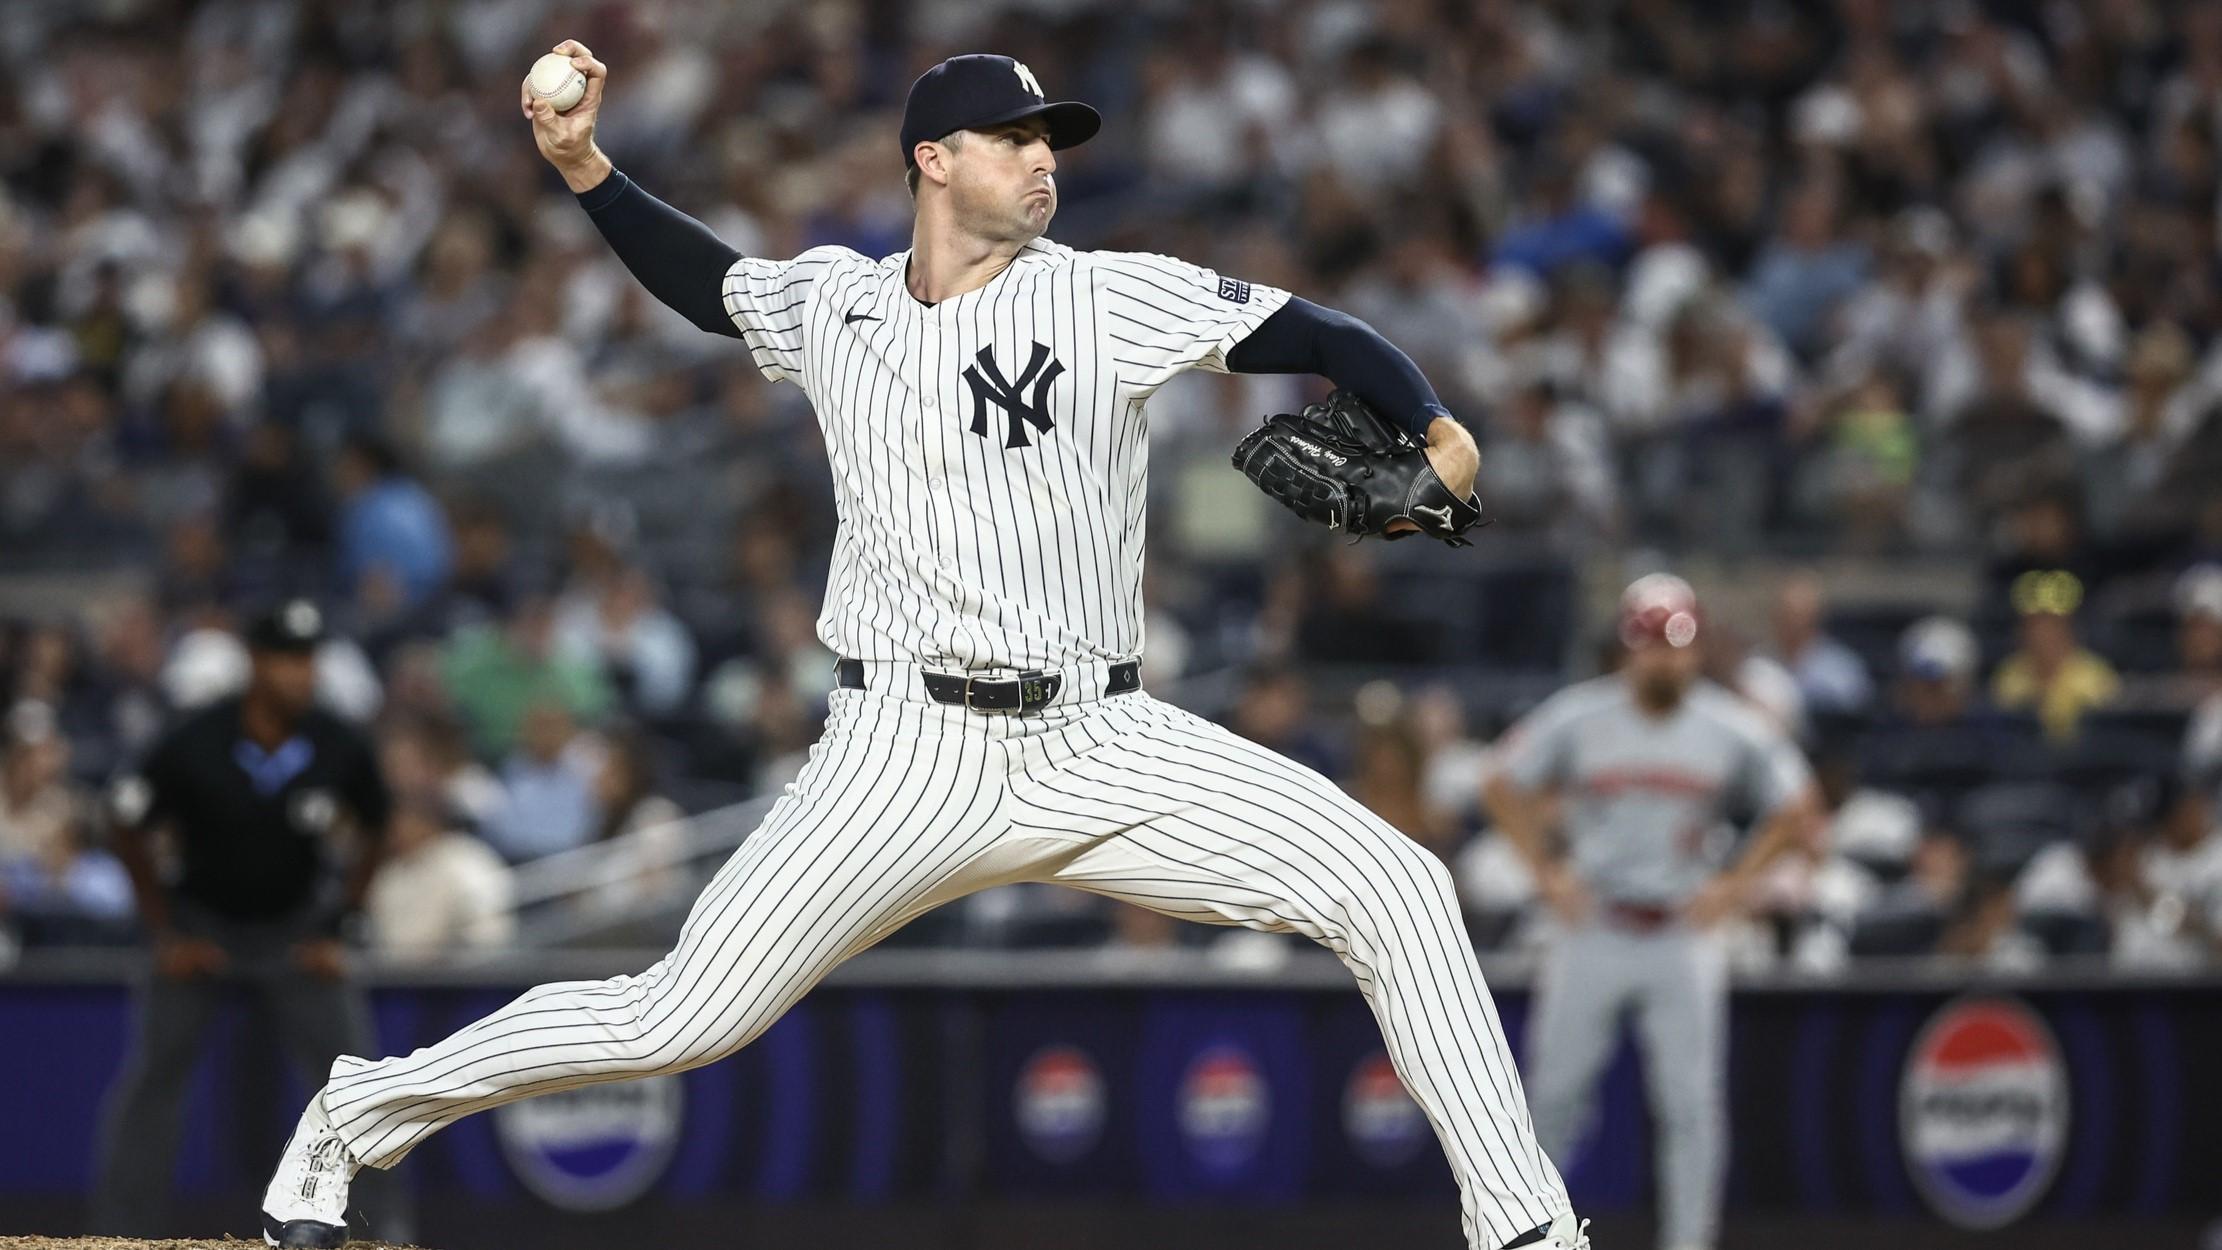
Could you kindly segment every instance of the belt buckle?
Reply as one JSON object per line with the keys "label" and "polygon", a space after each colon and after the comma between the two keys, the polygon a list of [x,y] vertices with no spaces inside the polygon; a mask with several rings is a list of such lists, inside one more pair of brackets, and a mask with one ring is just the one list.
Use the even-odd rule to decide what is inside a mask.
{"label": "belt buckle", "polygon": [[1017,685],[1014,679],[998,679],[982,677],[966,677],[964,684],[964,694],[963,705],[967,710],[982,714],[1005,713],[1016,713],[1024,710],[1023,700],[1017,705],[1008,707],[979,705],[974,702],[974,693],[976,689],[992,686]]}

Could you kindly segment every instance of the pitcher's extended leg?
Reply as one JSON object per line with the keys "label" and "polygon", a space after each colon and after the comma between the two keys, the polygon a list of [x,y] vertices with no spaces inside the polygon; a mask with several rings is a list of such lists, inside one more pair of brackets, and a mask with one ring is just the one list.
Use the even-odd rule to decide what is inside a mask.
{"label": "pitcher's extended leg", "polygon": [[1074,832],[1083,846],[1048,879],[1192,919],[1303,933],[1336,953],[1353,972],[1382,1029],[1391,1061],[1438,1133],[1461,1187],[1466,1236],[1475,1250],[1493,1250],[1552,1221],[1569,1207],[1561,1179],[1537,1143],[1513,1060],[1460,918],[1448,873],[1440,861],[1312,771],[1167,704],[1141,697],[1116,701],[1090,722],[1091,745],[1014,783],[1013,826]]}
{"label": "pitcher's extended leg", "polygon": [[997,744],[975,735],[916,732],[933,710],[852,695],[801,776],[699,898],[672,952],[640,975],[541,986],[436,1045],[380,1062],[341,1060],[322,1096],[325,1113],[360,1163],[387,1168],[439,1127],[469,1114],[549,1090],[686,1070],[730,1054],[758,1036],[838,963],[886,934],[896,920],[971,887],[966,870],[1001,834],[1002,769],[993,759]]}

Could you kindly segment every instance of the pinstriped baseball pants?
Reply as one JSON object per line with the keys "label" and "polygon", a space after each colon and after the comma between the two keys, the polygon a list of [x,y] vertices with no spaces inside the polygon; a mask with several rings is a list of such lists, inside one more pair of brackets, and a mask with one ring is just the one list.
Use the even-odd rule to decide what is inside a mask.
{"label": "pinstriped baseball pants", "polygon": [[363,1164],[389,1168],[434,1131],[464,1116],[549,1090],[685,1070],[721,1059],[757,1037],[833,968],[927,910],[993,884],[1042,880],[1091,891],[1190,920],[1304,934],[1333,951],[1353,972],[1379,1023],[1393,1064],[1441,1139],[1461,1188],[1464,1232],[1474,1250],[1493,1250],[1552,1219],[1569,1205],[1558,1173],[1539,1147],[1509,1048],[1458,915],[1448,875],[1436,859],[1314,772],[1143,692],[1052,706],[1024,716],[982,714],[888,692],[834,690],[826,731],[796,780],[697,900],[671,953],[641,974],[540,986],[435,1045],[389,1060],[340,1059],[321,1095],[326,1112]]}

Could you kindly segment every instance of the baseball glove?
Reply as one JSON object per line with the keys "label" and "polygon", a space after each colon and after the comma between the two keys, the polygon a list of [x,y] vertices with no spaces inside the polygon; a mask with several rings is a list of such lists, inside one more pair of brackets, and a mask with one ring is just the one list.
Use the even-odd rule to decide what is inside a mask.
{"label": "baseball glove", "polygon": [[1360,537],[1379,534],[1392,542],[1413,532],[1387,533],[1390,523],[1403,518],[1418,526],[1418,532],[1458,548],[1472,545],[1462,534],[1487,520],[1475,494],[1459,500],[1438,478],[1420,442],[1373,411],[1364,401],[1346,390],[1336,390],[1324,401],[1307,406],[1301,413],[1270,415],[1235,446],[1233,462],[1254,484],[1302,518]]}

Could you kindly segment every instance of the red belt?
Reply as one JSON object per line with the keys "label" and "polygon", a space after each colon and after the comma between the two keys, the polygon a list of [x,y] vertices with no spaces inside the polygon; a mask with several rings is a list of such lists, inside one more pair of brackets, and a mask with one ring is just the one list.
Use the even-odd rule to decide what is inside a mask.
{"label": "red belt", "polygon": [[1679,915],[1678,909],[1664,906],[1623,902],[1607,902],[1603,909],[1605,919],[1615,927],[1637,932],[1652,932],[1674,923]]}

